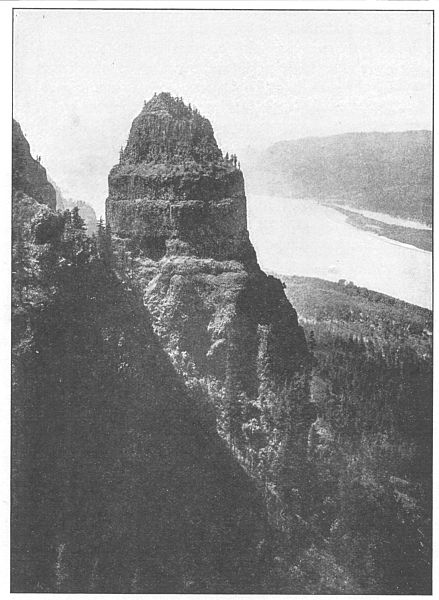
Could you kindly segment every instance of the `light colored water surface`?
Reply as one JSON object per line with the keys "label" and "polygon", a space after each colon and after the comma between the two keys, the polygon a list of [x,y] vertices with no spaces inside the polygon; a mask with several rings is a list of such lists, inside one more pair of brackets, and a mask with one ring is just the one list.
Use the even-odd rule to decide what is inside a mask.
{"label": "light colored water surface", "polygon": [[428,252],[359,229],[346,223],[346,216],[333,209],[309,200],[304,200],[247,194],[248,224],[251,239],[255,247],[261,267],[281,274],[317,277],[334,281],[345,279],[357,285],[381,292],[420,306],[431,308],[431,297],[432,253]]}

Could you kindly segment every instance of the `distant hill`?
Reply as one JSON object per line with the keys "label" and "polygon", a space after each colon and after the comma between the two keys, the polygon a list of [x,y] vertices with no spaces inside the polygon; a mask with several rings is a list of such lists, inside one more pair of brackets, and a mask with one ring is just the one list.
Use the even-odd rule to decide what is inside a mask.
{"label": "distant hill", "polygon": [[64,209],[71,209],[78,205],[80,217],[84,220],[87,231],[89,235],[96,233],[97,229],[97,219],[96,214],[92,206],[87,203],[83,201],[74,201],[69,199],[65,201]]}
{"label": "distant hill", "polygon": [[79,215],[84,221],[89,235],[97,232],[97,217],[95,212],[91,205],[83,201],[75,201],[70,198],[66,199],[61,190],[53,180],[49,176],[48,178],[56,193],[56,206],[58,210],[63,211],[67,209],[71,210],[71,209],[78,205],[79,210]]}
{"label": "distant hill", "polygon": [[313,198],[326,201],[333,200],[357,207],[430,223],[432,219],[432,136],[429,130],[394,132],[349,133],[325,137],[313,137],[275,143],[246,167],[246,177],[249,189],[255,192]]}

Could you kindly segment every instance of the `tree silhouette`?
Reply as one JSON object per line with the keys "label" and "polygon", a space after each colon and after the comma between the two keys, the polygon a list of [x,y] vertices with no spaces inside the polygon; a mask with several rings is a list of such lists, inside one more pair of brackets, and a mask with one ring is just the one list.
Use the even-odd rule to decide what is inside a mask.
{"label": "tree silhouette", "polygon": [[71,212],[72,216],[71,221],[73,229],[85,231],[86,228],[84,218],[83,220],[79,213],[79,208],[78,206],[74,206]]}

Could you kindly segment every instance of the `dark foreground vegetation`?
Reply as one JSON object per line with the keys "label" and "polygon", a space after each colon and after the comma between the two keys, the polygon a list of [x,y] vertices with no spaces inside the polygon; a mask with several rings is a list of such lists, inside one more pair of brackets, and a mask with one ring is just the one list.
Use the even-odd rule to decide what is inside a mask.
{"label": "dark foreground vegetation", "polygon": [[[355,286],[297,277],[285,278],[288,297],[297,308],[314,360],[310,385],[300,379],[282,392],[271,390],[261,371],[261,384],[255,405],[240,404],[231,389],[222,402],[218,426],[231,442],[234,458],[201,411],[204,380],[194,372],[185,387],[152,331],[138,290],[124,267],[125,258],[113,253],[111,232],[100,224],[96,237],[87,237],[77,209],[72,212],[36,214],[27,224],[26,198],[20,200],[13,233],[13,458],[12,587],[13,591],[69,592],[174,592],[429,593],[431,586],[431,312]],[[304,440],[302,421],[310,421],[303,411],[310,393],[317,417]]]}
{"label": "dark foreground vegetation", "polygon": [[[243,592],[278,589],[270,567],[273,559],[265,509],[254,485],[214,431],[195,410],[185,388],[153,332],[141,297],[116,268],[109,231],[99,225],[97,237],[87,237],[77,208],[65,214],[41,212],[31,199],[21,198],[14,204],[13,258],[12,521],[12,592],[120,592]],[[25,207],[37,213],[28,221]]]}
{"label": "dark foreground vegetation", "polygon": [[431,594],[432,366],[432,312],[344,282],[334,283],[313,278],[283,277],[288,297],[297,310],[315,360],[311,393],[319,415],[309,437],[309,451],[315,473],[315,487],[312,493],[313,513],[312,523],[318,533],[313,543],[304,553],[298,567],[304,591],[326,592]]}

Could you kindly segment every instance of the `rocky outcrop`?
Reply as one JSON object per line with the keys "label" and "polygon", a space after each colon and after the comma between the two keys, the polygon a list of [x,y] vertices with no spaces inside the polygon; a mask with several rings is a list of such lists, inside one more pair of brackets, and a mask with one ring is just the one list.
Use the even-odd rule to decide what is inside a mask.
{"label": "rocky outcrop", "polygon": [[255,263],[255,255],[250,243],[246,223],[246,205],[243,176],[231,160],[224,159],[214,137],[212,127],[207,119],[168,94],[160,94],[148,102],[133,123],[126,147],[121,153],[119,164],[112,168],[109,177],[109,195],[106,206],[106,217],[114,232],[119,236],[133,240],[145,255],[157,260],[165,256],[186,255],[219,260],[237,259],[247,264]]}
{"label": "rocky outcrop", "polygon": [[29,144],[24,135],[18,122],[13,119],[12,134],[12,189],[14,197],[20,197],[24,194],[32,198],[41,204],[45,204],[52,209],[56,209],[56,194],[55,190],[48,180],[46,170],[37,159],[36,161],[31,155]]}
{"label": "rocky outcrop", "polygon": [[167,94],[160,94],[147,103],[133,124],[126,148],[121,151],[120,163],[111,170],[109,177],[109,194],[106,207],[107,220],[124,248],[124,262],[130,265],[129,274],[144,293],[144,301],[152,316],[153,326],[173,362],[200,403],[200,412],[215,415],[218,430],[249,469],[267,480],[275,476],[270,470],[281,452],[286,457],[291,438],[298,440],[313,418],[307,395],[309,357],[303,332],[298,323],[296,313],[287,300],[281,282],[260,271],[247,229],[246,202],[243,176],[234,159],[224,158],[217,146],[210,123],[195,111]]}
{"label": "rocky outcrop", "polygon": [[280,281],[257,270],[248,270],[237,261],[221,262],[210,259],[195,259],[191,257],[170,257],[161,261],[158,273],[145,289],[145,301],[151,312],[158,332],[170,354],[176,349],[191,359],[201,375],[211,375],[225,383],[229,370],[234,370],[235,382],[241,392],[255,398],[258,393],[258,373],[263,369],[261,353],[268,353],[270,376],[280,381],[287,379],[300,369],[306,357],[306,347],[301,329],[298,325],[296,313],[286,298]]}
{"label": "rocky outcrop", "polygon": [[122,162],[127,161],[133,163],[165,163],[178,165],[187,160],[200,164],[222,160],[222,153],[217,144],[210,121],[199,114],[198,109],[192,109],[190,105],[186,106],[181,98],[174,98],[168,93],[155,94],[147,104],[145,100],[143,109],[133,122],[126,147],[122,152]]}

